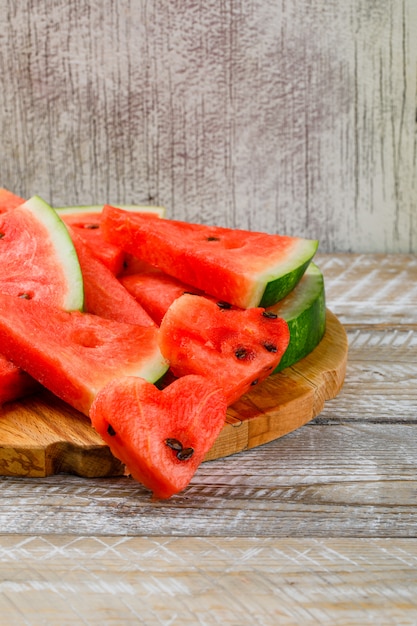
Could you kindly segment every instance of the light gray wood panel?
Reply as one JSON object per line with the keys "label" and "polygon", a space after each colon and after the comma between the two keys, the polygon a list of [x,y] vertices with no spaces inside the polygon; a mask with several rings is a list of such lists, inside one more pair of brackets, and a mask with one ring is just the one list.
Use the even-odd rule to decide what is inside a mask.
{"label": "light gray wood panel", "polygon": [[28,624],[35,626],[47,624],[113,624],[165,624],[245,626],[307,625],[320,623],[327,625],[344,624],[365,626],[401,624],[413,624],[417,621],[416,582],[417,544],[415,540],[296,539],[234,538],[155,538],[47,536],[12,535],[0,538],[1,575],[0,580],[0,609],[3,622],[9,626]]}
{"label": "light gray wood panel", "polygon": [[402,333],[401,327],[408,324],[417,324],[417,255],[378,255],[346,254],[334,255],[318,254],[315,260],[323,272],[326,290],[327,305],[343,324],[354,326],[377,325],[396,327]]}
{"label": "light gray wood panel", "polygon": [[371,327],[348,327],[347,333],[349,344],[348,360],[344,385],[336,400],[324,406],[315,423],[330,424],[358,421],[377,424],[385,422],[417,424],[417,375],[416,371],[417,357],[417,325],[384,326],[376,330]]}
{"label": "light gray wood panel", "polygon": [[169,2],[75,0],[42,2],[4,0],[0,7],[2,34],[0,41],[0,128],[2,139],[0,183],[25,197],[37,192],[55,205],[109,202],[148,202],[165,205],[171,217],[320,238],[323,251],[415,252],[417,247],[415,110],[416,106],[417,6],[414,0],[338,0],[289,3],[282,0],[232,0],[227,3],[174,0]]}
{"label": "light gray wood panel", "polygon": [[336,426],[310,425],[270,444],[217,461],[208,462],[201,465],[189,487],[181,494],[167,501],[151,501],[149,494],[140,484],[125,478],[107,479],[82,479],[66,476],[37,479],[1,478],[0,483],[0,533],[99,535],[215,537],[219,536],[258,537],[414,537],[417,520],[415,503],[417,462],[417,430],[415,426],[396,424],[344,424]]}

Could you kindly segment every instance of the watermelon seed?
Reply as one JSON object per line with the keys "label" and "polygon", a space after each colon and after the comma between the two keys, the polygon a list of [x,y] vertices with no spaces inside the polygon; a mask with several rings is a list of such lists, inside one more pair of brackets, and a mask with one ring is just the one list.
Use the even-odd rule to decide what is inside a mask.
{"label": "watermelon seed", "polygon": [[170,448],[180,453],[183,449],[181,442],[174,438],[169,438],[165,440],[165,444]]}
{"label": "watermelon seed", "polygon": [[97,223],[88,223],[83,225],[83,228],[88,229],[99,229],[100,225]]}
{"label": "watermelon seed", "polygon": [[220,238],[215,236],[210,236],[205,239],[210,242],[213,241],[220,241]]}
{"label": "watermelon seed", "polygon": [[181,450],[177,452],[177,458],[182,461],[187,460],[194,454],[194,449],[190,447],[188,448],[184,448]]}
{"label": "watermelon seed", "polygon": [[269,342],[265,342],[263,345],[265,349],[269,352],[273,353],[277,352],[277,347],[276,345]]}
{"label": "watermelon seed", "polygon": [[231,304],[227,302],[223,301],[219,301],[215,304],[221,309],[231,309]]}
{"label": "watermelon seed", "polygon": [[276,319],[278,317],[277,314],[274,313],[270,311],[263,311],[262,314],[265,317],[271,319]]}
{"label": "watermelon seed", "polygon": [[111,436],[115,436],[116,434],[116,432],[110,423],[107,428],[107,433]]}
{"label": "watermelon seed", "polygon": [[25,292],[21,292],[23,293],[19,293],[18,296],[20,298],[30,300],[32,297],[29,293]]}
{"label": "watermelon seed", "polygon": [[247,351],[244,347],[240,347],[235,350],[235,355],[237,359],[241,360],[246,358],[247,356]]}
{"label": "watermelon seed", "polygon": [[256,379],[252,381],[251,384],[253,386],[257,385],[259,381],[257,380],[259,379]]}
{"label": "watermelon seed", "polygon": [[1,232],[0,233],[0,239],[4,237],[5,237],[5,233]]}

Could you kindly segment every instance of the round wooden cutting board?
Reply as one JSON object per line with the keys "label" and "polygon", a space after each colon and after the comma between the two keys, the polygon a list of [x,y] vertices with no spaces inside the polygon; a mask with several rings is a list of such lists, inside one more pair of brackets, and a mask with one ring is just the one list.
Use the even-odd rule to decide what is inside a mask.
{"label": "round wooden cutting board", "polygon": [[[347,337],[344,328],[331,312],[327,311],[326,331],[323,339],[314,351],[295,365],[271,376],[229,408],[225,425],[214,445],[207,455],[205,460],[212,460],[258,446],[283,436],[307,423],[320,413],[326,401],[336,397],[342,387],[345,375],[348,347]],[[60,473],[70,473],[86,477],[118,476],[124,474],[124,468],[119,461],[112,456],[108,448],[91,426],[89,419],[48,392],[44,391],[19,401],[7,404],[0,409],[0,475],[39,477]]]}

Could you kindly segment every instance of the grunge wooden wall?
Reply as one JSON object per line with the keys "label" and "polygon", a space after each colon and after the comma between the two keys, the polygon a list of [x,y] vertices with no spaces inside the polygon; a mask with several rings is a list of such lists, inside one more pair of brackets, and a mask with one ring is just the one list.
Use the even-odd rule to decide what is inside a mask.
{"label": "grunge wooden wall", "polygon": [[417,36],[417,0],[18,0],[0,0],[0,118],[1,140],[0,184],[26,196],[38,193],[54,205],[128,202],[164,204],[169,217],[320,238],[322,251],[417,252],[416,134]]}

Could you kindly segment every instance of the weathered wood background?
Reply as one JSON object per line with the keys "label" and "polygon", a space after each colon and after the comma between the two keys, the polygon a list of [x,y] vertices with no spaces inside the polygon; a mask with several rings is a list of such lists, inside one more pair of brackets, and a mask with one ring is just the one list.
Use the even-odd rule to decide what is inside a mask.
{"label": "weathered wood background", "polygon": [[417,164],[416,131],[417,2],[413,0],[206,0],[46,0],[2,0],[0,4],[0,121],[1,141],[0,184],[26,197],[37,192],[54,205],[111,202],[143,202],[167,206],[169,217],[320,238],[322,251],[415,252],[417,248]]}

